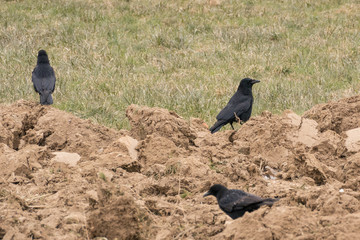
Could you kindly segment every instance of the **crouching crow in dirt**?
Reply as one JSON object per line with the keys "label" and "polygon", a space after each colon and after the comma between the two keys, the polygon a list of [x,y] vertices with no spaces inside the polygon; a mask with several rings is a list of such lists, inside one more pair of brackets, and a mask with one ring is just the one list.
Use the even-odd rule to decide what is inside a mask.
{"label": "crouching crow in dirt", "polygon": [[211,133],[217,132],[223,126],[229,123],[234,130],[232,123],[238,120],[239,121],[246,122],[251,116],[253,100],[252,89],[252,85],[261,81],[248,78],[241,79],[241,81],[236,93],[232,96],[228,103],[220,112],[216,117],[217,121],[210,129]]}
{"label": "crouching crow in dirt", "polygon": [[210,190],[204,194],[204,197],[211,195],[216,196],[220,209],[222,210],[233,219],[241,217],[247,212],[251,212],[261,207],[259,206],[265,205],[272,206],[274,202],[279,201],[276,199],[268,198],[264,199],[255,195],[250,194],[240,190],[228,189],[224,186],[219,184],[214,184],[216,185],[211,186]]}
{"label": "crouching crow in dirt", "polygon": [[48,56],[45,50],[40,50],[38,53],[37,64],[32,73],[32,80],[34,87],[35,91],[40,94],[40,103],[43,105],[48,105],[53,104],[53,100],[51,94],[54,92],[56,79],[54,71],[49,62]]}

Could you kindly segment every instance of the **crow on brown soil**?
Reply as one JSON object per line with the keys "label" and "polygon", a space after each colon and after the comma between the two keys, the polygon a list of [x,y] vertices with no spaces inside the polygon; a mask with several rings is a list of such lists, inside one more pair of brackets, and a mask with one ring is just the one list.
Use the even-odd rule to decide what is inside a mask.
{"label": "crow on brown soil", "polygon": [[241,217],[247,212],[251,212],[260,208],[260,206],[267,205],[271,207],[278,199],[268,198],[264,199],[255,195],[247,193],[243,191],[234,189],[228,189],[224,186],[219,184],[214,184],[216,185],[211,186],[210,190],[204,194],[204,197],[211,195],[215,196],[219,205],[220,209],[222,210],[233,219]]}
{"label": "crow on brown soil", "polygon": [[250,118],[252,110],[253,100],[252,89],[252,85],[261,81],[248,78],[243,78],[240,83],[236,93],[232,96],[228,103],[220,112],[216,117],[217,121],[210,129],[211,133],[217,132],[223,126],[229,123],[234,130],[232,123],[238,120],[245,122]]}

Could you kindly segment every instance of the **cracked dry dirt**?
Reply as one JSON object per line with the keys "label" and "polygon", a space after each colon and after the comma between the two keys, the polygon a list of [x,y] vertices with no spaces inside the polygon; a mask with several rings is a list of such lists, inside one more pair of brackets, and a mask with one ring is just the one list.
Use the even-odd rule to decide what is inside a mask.
{"label": "cracked dry dirt", "polygon": [[[253,117],[237,131],[224,131],[211,135],[203,121],[199,119],[185,120],[173,112],[163,109],[132,105],[125,111],[132,127],[131,131],[110,129],[53,108],[22,100],[10,105],[0,105],[0,239],[94,239],[102,237],[109,239],[355,239],[360,237],[360,95],[335,102],[315,106],[300,117],[289,110],[278,116],[265,111],[261,116]],[[263,207],[236,220],[232,220],[219,209],[215,197],[202,198],[212,183],[219,183],[264,197],[277,197],[281,199],[272,208]]]}

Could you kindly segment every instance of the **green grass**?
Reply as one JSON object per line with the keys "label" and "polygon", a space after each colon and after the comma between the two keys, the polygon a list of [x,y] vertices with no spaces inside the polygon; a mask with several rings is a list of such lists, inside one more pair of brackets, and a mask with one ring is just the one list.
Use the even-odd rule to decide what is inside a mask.
{"label": "green grass", "polygon": [[104,173],[103,172],[99,172],[98,174],[99,178],[103,180],[104,181],[106,181],[106,177]]}
{"label": "green grass", "polygon": [[55,107],[115,128],[130,128],[124,110],[130,103],[161,107],[173,110],[186,118],[197,117],[204,119],[210,126],[218,113],[235,91],[241,79],[247,77],[259,79],[261,83],[254,86],[255,101],[253,116],[267,110],[278,113],[286,109],[301,113],[318,103],[358,94],[360,87],[360,49],[359,44],[360,30],[360,3],[356,0],[337,0],[305,1],[301,0],[265,1],[240,1],[223,0],[220,5],[210,6],[207,0],[180,0],[176,1],[164,0],[92,0],[61,1],[57,0],[30,0],[6,1],[0,0],[0,102],[10,103],[20,99],[40,100],[32,88],[31,73],[36,64],[37,50],[46,49],[56,73],[57,83],[54,95]]}

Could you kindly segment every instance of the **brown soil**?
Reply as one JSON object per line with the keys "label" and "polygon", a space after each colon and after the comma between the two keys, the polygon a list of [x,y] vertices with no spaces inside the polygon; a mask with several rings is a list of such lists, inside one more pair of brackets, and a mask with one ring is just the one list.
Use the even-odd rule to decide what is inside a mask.
{"label": "brown soil", "polygon": [[[104,237],[108,239],[356,239],[360,233],[360,95],[331,103],[317,105],[300,117],[289,110],[280,115],[272,115],[269,111],[252,118],[237,131],[221,131],[213,135],[208,131],[205,123],[199,119],[186,120],[174,113],[164,109],[132,105],[127,108],[126,114],[132,126],[131,131],[118,131],[94,124],[57,109],[26,101],[19,101],[11,105],[0,105],[0,239],[94,239]],[[219,183],[264,197],[277,197],[281,199],[272,208],[263,207],[236,220],[232,220],[220,210],[214,197],[201,197],[213,183]]]}

